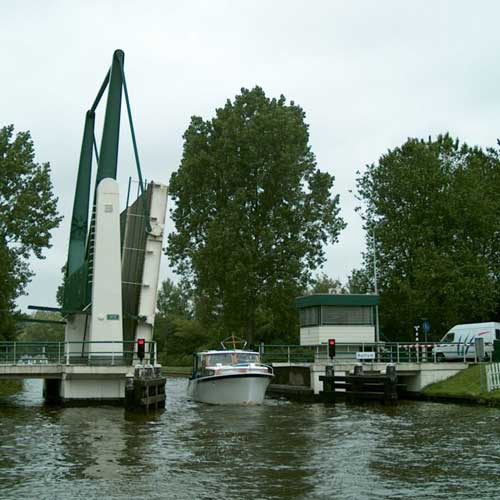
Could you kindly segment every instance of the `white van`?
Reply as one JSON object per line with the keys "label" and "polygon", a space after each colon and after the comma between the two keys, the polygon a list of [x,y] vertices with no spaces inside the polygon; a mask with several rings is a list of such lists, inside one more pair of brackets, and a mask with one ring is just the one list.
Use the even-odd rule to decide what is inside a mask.
{"label": "white van", "polygon": [[484,338],[484,348],[486,357],[491,359],[493,350],[493,340],[500,340],[500,322],[487,322],[485,323],[461,324],[451,328],[441,340],[439,345],[433,348],[433,353],[438,361],[452,360],[475,359],[475,347],[474,343],[476,338]]}

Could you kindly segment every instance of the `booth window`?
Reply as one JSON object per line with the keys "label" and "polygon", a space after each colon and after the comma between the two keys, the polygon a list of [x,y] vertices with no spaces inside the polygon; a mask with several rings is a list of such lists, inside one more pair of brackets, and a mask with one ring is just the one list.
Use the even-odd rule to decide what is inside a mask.
{"label": "booth window", "polygon": [[319,317],[319,307],[308,307],[306,308],[300,309],[300,326],[316,326],[320,324]]}
{"label": "booth window", "polygon": [[374,319],[373,308],[369,306],[326,306],[322,306],[322,325],[374,325]]}

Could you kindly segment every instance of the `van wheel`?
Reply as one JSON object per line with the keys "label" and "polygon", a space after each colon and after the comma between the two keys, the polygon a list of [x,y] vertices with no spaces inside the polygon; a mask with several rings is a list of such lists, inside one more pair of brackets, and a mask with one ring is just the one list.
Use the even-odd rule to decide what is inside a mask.
{"label": "van wheel", "polygon": [[439,362],[443,362],[445,361],[445,357],[443,353],[437,353],[436,357],[436,361]]}

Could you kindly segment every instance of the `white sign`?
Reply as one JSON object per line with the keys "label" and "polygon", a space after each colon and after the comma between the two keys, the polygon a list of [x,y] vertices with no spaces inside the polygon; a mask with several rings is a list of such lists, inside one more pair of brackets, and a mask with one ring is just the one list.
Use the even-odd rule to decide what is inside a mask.
{"label": "white sign", "polygon": [[375,352],[356,352],[356,359],[359,360],[374,360],[375,358]]}

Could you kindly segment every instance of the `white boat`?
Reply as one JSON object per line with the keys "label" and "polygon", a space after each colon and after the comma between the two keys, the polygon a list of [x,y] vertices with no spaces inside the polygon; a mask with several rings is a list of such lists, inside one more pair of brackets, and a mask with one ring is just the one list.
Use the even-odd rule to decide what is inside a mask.
{"label": "white boat", "polygon": [[199,352],[194,355],[194,363],[193,372],[188,385],[188,396],[193,400],[205,403],[224,405],[251,405],[262,404],[268,386],[273,376],[272,367],[261,363],[259,353],[242,349],[227,349],[213,350]]}

